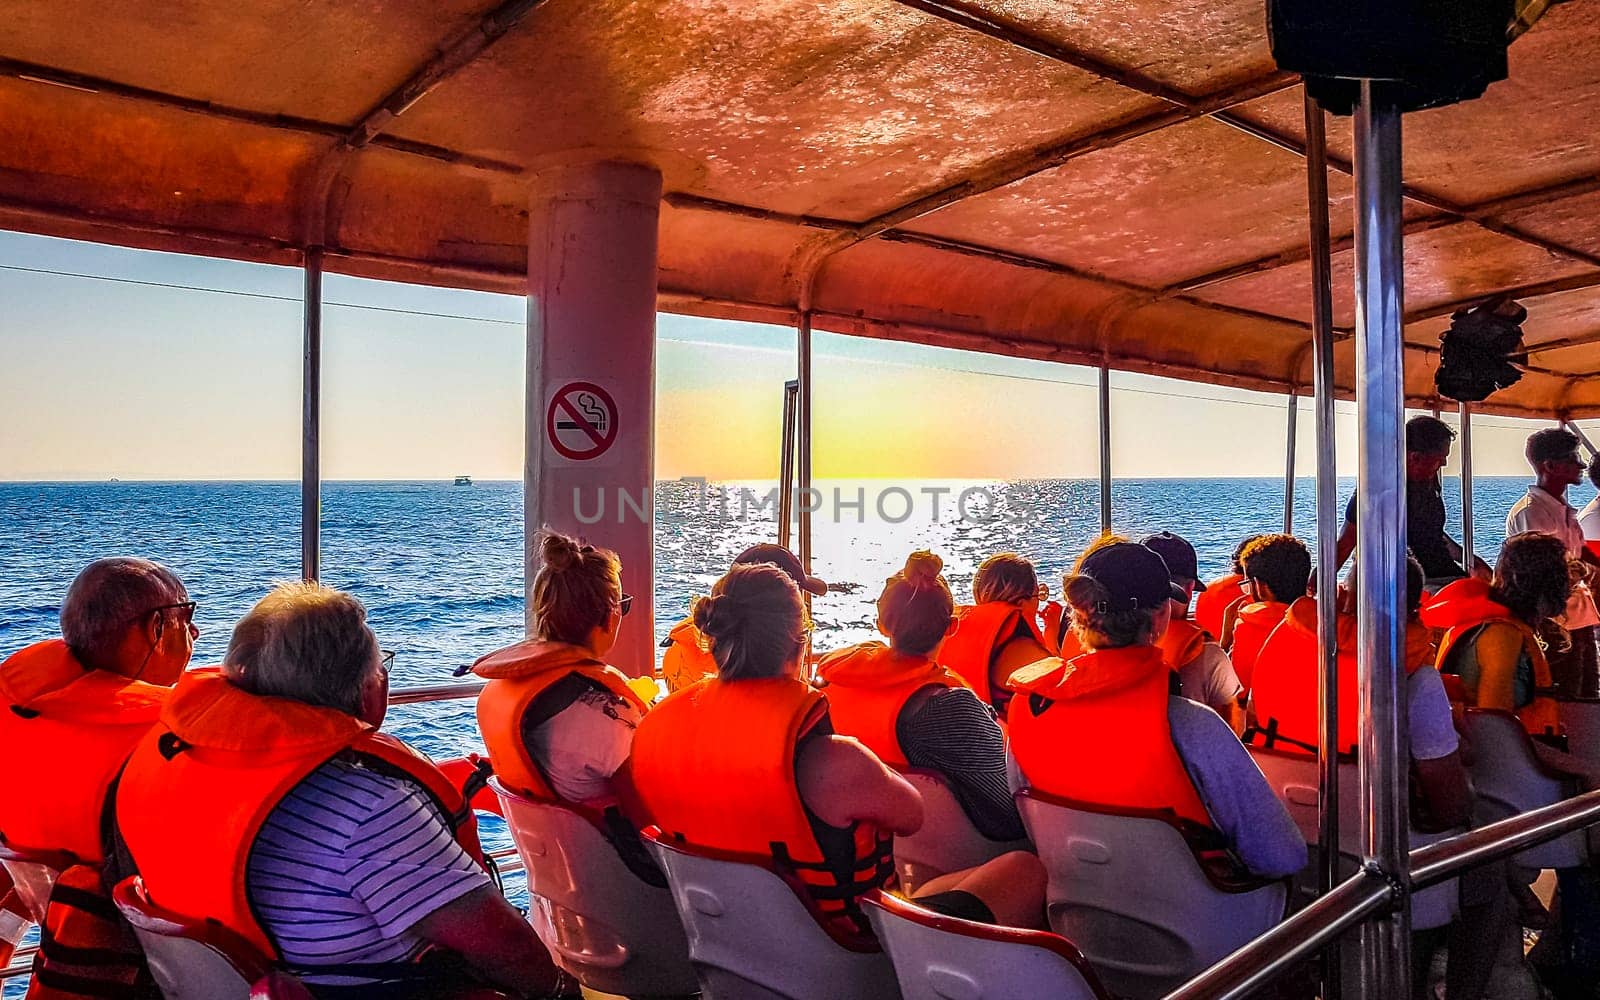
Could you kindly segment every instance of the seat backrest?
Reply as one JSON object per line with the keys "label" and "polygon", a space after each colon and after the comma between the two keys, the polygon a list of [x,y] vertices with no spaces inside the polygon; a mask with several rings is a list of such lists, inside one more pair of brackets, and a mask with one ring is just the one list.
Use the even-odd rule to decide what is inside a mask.
{"label": "seat backrest", "polygon": [[789,884],[757,859],[713,855],[669,843],[647,833],[647,844],[666,872],[676,906],[688,936],[690,953],[705,1000],[810,1000],[821,996],[836,1000],[894,1000],[900,996],[892,964],[885,953],[848,951],[823,930]]}
{"label": "seat backrest", "polygon": [[1048,873],[1047,901],[1052,929],[1074,943],[1095,967],[1108,989],[1116,995],[1142,997],[1163,995],[1282,920],[1287,900],[1287,884],[1279,880],[1240,891],[1224,891],[1209,880],[1179,829],[1165,819],[1093,811],[1087,807],[1044,800],[1029,792],[1020,797],[1021,813]]}
{"label": "seat backrest", "polygon": [[133,876],[113,888],[113,901],[131,926],[145,954],[152,975],[166,1000],[250,1000],[253,984],[267,976],[270,963],[248,942],[214,923],[197,924],[160,908],[151,902],[140,878]]}
{"label": "seat backrest", "polygon": [[[1526,731],[1515,716],[1503,711],[1469,708],[1464,713],[1460,728],[1474,748],[1471,771],[1477,794],[1473,825],[1479,826],[1560,801],[1577,790],[1570,779],[1544,769],[1538,761]],[[1514,855],[1515,863],[1533,869],[1576,867],[1586,863],[1588,855],[1583,831],[1577,831]]]}
{"label": "seat backrest", "polygon": [[634,995],[667,995],[693,993],[697,987],[686,938],[669,890],[648,884],[626,867],[614,846],[588,818],[563,805],[533,801],[510,792],[496,780],[490,780],[525,868],[530,896],[530,921],[558,963],[587,987],[604,993]]}
{"label": "seat backrest", "polygon": [[1014,929],[942,916],[892,894],[881,894],[863,901],[867,916],[892,961],[904,1000],[965,1000],[981,998],[1052,998],[1056,1000],[1103,1000],[1106,996],[1089,964],[1066,939],[1049,932]]}
{"label": "seat backrest", "polygon": [[1567,735],[1570,752],[1594,764],[1600,765],[1600,701],[1594,700],[1558,701],[1558,711],[1563,730]]}
{"label": "seat backrest", "polygon": [[[1249,746],[1251,756],[1309,844],[1320,849],[1320,775],[1316,759],[1302,754]],[[1339,788],[1338,795],[1340,852],[1349,860],[1352,873],[1361,851],[1362,810],[1357,762],[1342,759],[1338,766]],[[1411,898],[1413,928],[1421,930],[1447,925],[1454,920],[1459,911],[1458,884],[1455,879],[1415,894]],[[1456,830],[1439,833],[1422,833],[1412,827],[1409,840],[1411,849],[1445,840],[1464,831]]]}
{"label": "seat backrest", "polygon": [[930,771],[913,769],[901,773],[922,795],[924,821],[916,834],[895,836],[893,846],[896,868],[902,890],[909,894],[935,876],[977,867],[1006,853],[1031,847],[1025,839],[1014,841],[994,841],[983,836],[974,825],[942,777]]}
{"label": "seat backrest", "polygon": [[73,863],[71,856],[62,854],[39,854],[14,850],[0,838],[0,862],[13,882],[15,890],[27,909],[33,922],[42,926],[51,892],[62,871]]}

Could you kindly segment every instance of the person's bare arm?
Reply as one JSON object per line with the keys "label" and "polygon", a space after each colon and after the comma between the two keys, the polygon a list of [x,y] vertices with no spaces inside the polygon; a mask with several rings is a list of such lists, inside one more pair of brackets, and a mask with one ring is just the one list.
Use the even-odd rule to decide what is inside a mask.
{"label": "person's bare arm", "polygon": [[795,766],[801,799],[818,818],[832,826],[843,827],[857,821],[871,822],[889,833],[904,835],[915,833],[923,823],[923,807],[920,793],[904,778],[887,767],[870,751],[853,739],[832,735],[810,739],[800,750]]}
{"label": "person's bare arm", "polygon": [[417,923],[414,930],[423,940],[461,955],[472,969],[492,984],[518,997],[544,995],[554,991],[561,977],[544,946],[531,927],[494,886],[485,886],[467,894],[440,908]]}
{"label": "person's bare arm", "polygon": [[1345,521],[1336,542],[1336,569],[1342,568],[1348,560],[1356,545],[1357,537],[1357,528],[1355,522]]}

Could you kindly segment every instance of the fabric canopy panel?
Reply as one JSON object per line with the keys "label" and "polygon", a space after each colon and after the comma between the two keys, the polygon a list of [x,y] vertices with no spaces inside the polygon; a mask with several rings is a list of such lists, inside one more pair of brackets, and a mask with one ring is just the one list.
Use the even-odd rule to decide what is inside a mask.
{"label": "fabric canopy panel", "polygon": [[[0,0],[0,226],[50,235],[290,264],[309,246],[325,246],[328,269],[375,277],[522,293],[530,177],[548,165],[597,156],[643,159],[662,169],[668,194],[661,224],[661,308],[702,315],[790,323],[807,307],[821,329],[1273,390],[1308,389],[1310,301],[1301,89],[1271,64],[1260,0],[830,0],[264,0],[260,3]],[[1481,408],[1513,414],[1600,416],[1600,409],[1600,168],[1600,7],[1558,5],[1511,49],[1511,76],[1477,102],[1406,117],[1407,391],[1413,404],[1431,404],[1438,337],[1453,310],[1508,293],[1529,307],[1530,374]],[[1336,326],[1346,340],[1353,322],[1349,121],[1329,119]],[[1340,390],[1353,385],[1349,343],[1335,352]]]}

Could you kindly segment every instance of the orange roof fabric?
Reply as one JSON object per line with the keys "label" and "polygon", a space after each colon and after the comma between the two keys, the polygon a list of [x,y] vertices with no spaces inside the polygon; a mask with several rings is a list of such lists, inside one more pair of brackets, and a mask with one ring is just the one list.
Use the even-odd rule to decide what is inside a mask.
{"label": "orange roof fabric", "polygon": [[[326,245],[328,269],[366,276],[522,292],[529,179],[541,166],[577,157],[622,156],[656,163],[669,193],[661,222],[661,308],[703,315],[789,322],[808,305],[819,329],[1134,370],[1250,388],[1309,391],[1309,277],[1301,91],[1269,59],[1261,0],[1127,0],[1116,5],[1035,0],[263,0],[254,3],[0,0],[0,227],[158,249],[294,264],[306,245]],[[1600,7],[1572,2],[1556,7],[1511,48],[1511,76],[1477,102],[1406,117],[1408,388],[1412,403],[1430,403],[1438,337],[1451,310],[1508,291],[1529,307],[1530,374],[1481,408],[1512,414],[1600,416],[1600,188],[1600,33]],[[1352,324],[1350,123],[1329,119],[1336,325]],[[1351,388],[1352,351],[1336,350],[1341,388]]]}

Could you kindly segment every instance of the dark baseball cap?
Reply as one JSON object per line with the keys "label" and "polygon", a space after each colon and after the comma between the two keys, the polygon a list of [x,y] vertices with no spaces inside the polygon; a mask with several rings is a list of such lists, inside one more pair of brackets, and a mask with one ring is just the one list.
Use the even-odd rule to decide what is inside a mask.
{"label": "dark baseball cap", "polygon": [[750,547],[735,558],[734,564],[772,564],[789,576],[800,590],[819,596],[826,595],[829,586],[820,578],[806,574],[801,562],[788,548],[772,543],[763,543]]}
{"label": "dark baseball cap", "polygon": [[1193,580],[1197,591],[1204,591],[1207,587],[1199,578],[1197,556],[1194,548],[1187,540],[1171,532],[1164,531],[1144,537],[1139,543],[1159,554],[1167,565],[1174,583],[1180,580]]}
{"label": "dark baseball cap", "polygon": [[1110,593],[1109,610],[1159,609],[1170,600],[1183,601],[1185,596],[1182,590],[1172,583],[1170,571],[1162,557],[1154,550],[1142,544],[1129,542],[1119,542],[1096,549],[1083,559],[1076,573],[1094,579]]}

